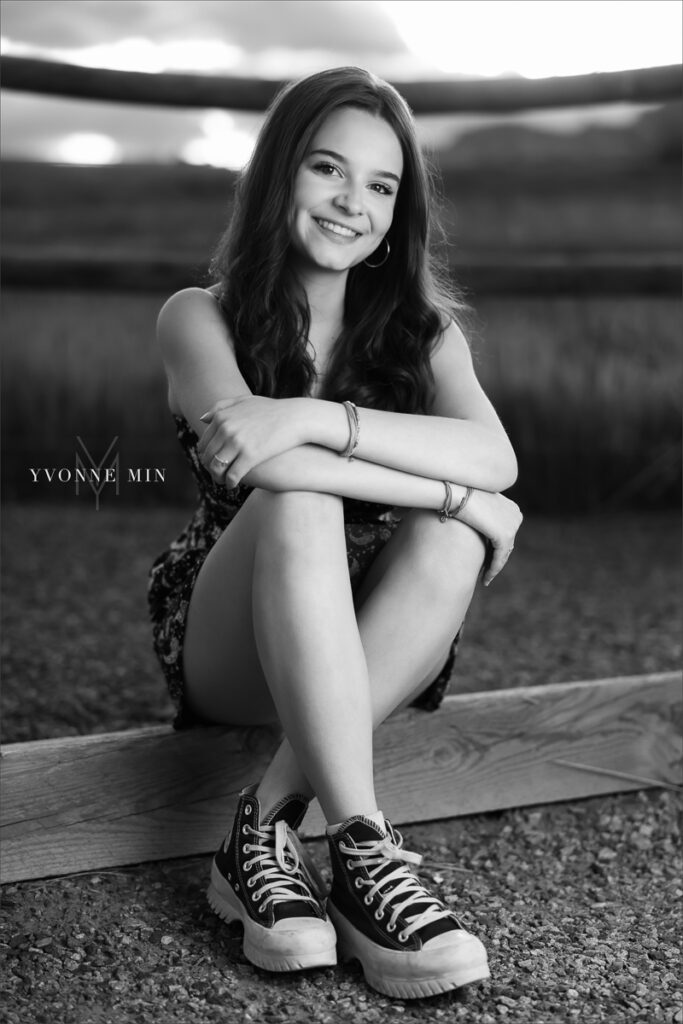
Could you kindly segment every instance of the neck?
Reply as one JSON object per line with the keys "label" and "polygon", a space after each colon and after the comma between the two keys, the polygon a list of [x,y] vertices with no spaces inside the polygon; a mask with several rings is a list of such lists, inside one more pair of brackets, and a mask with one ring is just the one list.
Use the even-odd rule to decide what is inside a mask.
{"label": "neck", "polygon": [[311,324],[320,326],[333,324],[341,326],[343,320],[346,286],[348,273],[323,273],[311,271],[299,273],[299,279],[308,301],[311,317]]}

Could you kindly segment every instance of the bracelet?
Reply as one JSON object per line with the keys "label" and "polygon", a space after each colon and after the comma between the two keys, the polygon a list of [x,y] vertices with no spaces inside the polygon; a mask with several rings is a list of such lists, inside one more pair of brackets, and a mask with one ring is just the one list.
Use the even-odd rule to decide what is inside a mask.
{"label": "bracelet", "polygon": [[360,427],[358,413],[357,409],[354,403],[350,401],[344,401],[343,405],[346,411],[349,424],[350,434],[348,443],[345,449],[340,453],[341,457],[347,458],[350,462],[353,458],[353,454],[358,446]]}
{"label": "bracelet", "polygon": [[452,501],[452,488],[449,482],[444,480],[443,482],[445,489],[445,498],[443,507],[439,511],[440,522],[444,523],[450,516],[450,509]]}
{"label": "bracelet", "polygon": [[443,507],[439,511],[440,522],[444,523],[448,519],[453,519],[458,517],[463,511],[473,492],[473,488],[468,486],[466,490],[465,494],[454,511],[451,511],[452,498],[453,496],[452,488],[449,482],[444,480],[443,482],[445,489],[445,498]]}

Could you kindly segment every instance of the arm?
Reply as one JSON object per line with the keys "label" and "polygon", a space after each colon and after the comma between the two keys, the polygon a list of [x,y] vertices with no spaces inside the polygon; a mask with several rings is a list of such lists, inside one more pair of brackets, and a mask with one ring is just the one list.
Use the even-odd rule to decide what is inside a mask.
{"label": "arm", "polygon": [[[434,415],[413,415],[366,409],[359,409],[360,433],[356,457],[406,472],[438,479],[448,479],[493,492],[505,490],[516,481],[517,465],[513,449],[497,415],[476,378],[469,349],[465,339],[455,324],[450,324],[431,358],[436,388]],[[336,403],[306,398],[304,437],[308,441],[341,451],[348,440],[348,427],[339,418]]]}
{"label": "arm", "polygon": [[[301,411],[311,399],[272,400],[253,397],[237,366],[231,341],[216,301],[202,289],[188,289],[171,297],[161,310],[158,321],[157,335],[170,389],[185,418],[206,447],[203,415],[212,403],[235,403],[236,408],[260,402],[257,420],[263,428],[259,456],[245,474],[238,472],[231,486],[241,478],[250,485],[272,490],[315,490],[378,503],[437,510],[442,506],[445,495],[441,480],[360,459],[350,462],[324,447],[304,441]],[[461,520],[490,538],[495,548],[503,549],[521,521],[517,507],[502,495],[482,491],[474,493]],[[339,451],[347,445],[348,426],[343,406],[327,402],[338,412],[340,436]],[[233,432],[224,435],[213,430],[210,453],[234,442]],[[461,500],[465,487],[453,485],[454,502]],[[495,573],[492,566],[488,574],[489,581]],[[269,444],[272,452],[264,455]]]}
{"label": "arm", "polygon": [[[444,488],[441,482],[358,460],[350,462],[327,448],[304,442],[304,415],[310,405],[330,406],[338,421],[338,447],[341,451],[348,441],[348,425],[344,408],[338,404],[305,399],[265,400],[261,418],[267,419],[265,412],[271,405],[276,407],[278,433],[288,435],[279,439],[280,450],[253,467],[241,479],[250,486],[273,490],[320,490],[358,499],[408,507],[439,508],[443,502]],[[205,425],[201,418],[207,409],[220,400],[249,398],[251,393],[237,366],[231,341],[217,303],[203,289],[187,289],[172,296],[160,311],[157,326],[157,336],[171,391],[191,427],[204,443],[199,449],[205,448]],[[326,421],[329,430],[333,417],[327,413]],[[282,419],[283,408],[289,414]]]}

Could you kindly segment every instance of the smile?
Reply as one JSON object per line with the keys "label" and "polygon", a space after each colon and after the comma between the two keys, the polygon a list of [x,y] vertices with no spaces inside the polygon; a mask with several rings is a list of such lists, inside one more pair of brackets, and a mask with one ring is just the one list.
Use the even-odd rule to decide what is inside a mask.
{"label": "smile", "polygon": [[318,218],[314,218],[315,222],[323,229],[344,238],[354,239],[360,237],[360,233],[332,221]]}

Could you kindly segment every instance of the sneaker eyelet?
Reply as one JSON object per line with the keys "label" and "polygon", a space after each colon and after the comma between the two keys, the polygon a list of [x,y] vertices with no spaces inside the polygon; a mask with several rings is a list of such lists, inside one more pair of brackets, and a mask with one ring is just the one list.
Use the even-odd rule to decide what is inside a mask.
{"label": "sneaker eyelet", "polygon": [[364,904],[369,907],[371,905],[372,901],[372,897],[368,894],[367,893],[364,897]]}
{"label": "sneaker eyelet", "polygon": [[245,825],[242,827],[242,831],[244,835],[248,835],[250,831],[250,830],[249,826]]}
{"label": "sneaker eyelet", "polygon": [[265,913],[265,909],[266,909],[264,905],[262,905],[257,908],[257,910],[258,914],[262,914]]}
{"label": "sneaker eyelet", "polygon": [[404,935],[403,931],[398,933],[397,937],[398,941],[402,943],[404,943],[408,941],[408,936]]}
{"label": "sneaker eyelet", "polygon": [[248,854],[251,850],[251,848],[249,844],[244,844],[242,848],[243,852],[243,853]]}
{"label": "sneaker eyelet", "polygon": [[252,862],[250,861],[245,861],[244,865],[243,866],[243,871],[246,873],[250,871],[252,866]]}
{"label": "sneaker eyelet", "polygon": [[394,932],[396,928],[396,924],[392,922],[389,922],[386,927],[388,932]]}
{"label": "sneaker eyelet", "polygon": [[252,894],[251,899],[254,903],[259,902],[260,898],[260,894],[257,892]]}
{"label": "sneaker eyelet", "polygon": [[245,809],[244,813],[247,815],[251,815],[252,808],[250,804],[245,805]]}
{"label": "sneaker eyelet", "polygon": [[350,870],[354,870],[355,866],[352,860],[347,860],[346,865],[347,869]]}
{"label": "sneaker eyelet", "polygon": [[359,878],[356,878],[354,882],[355,886],[357,889],[361,889],[363,886],[363,882],[362,878],[358,877]]}
{"label": "sneaker eyelet", "polygon": [[255,878],[251,878],[247,880],[246,884],[248,888],[253,888],[254,884],[255,884],[256,880]]}
{"label": "sneaker eyelet", "polygon": [[382,920],[384,916],[384,912],[383,910],[379,910],[375,912],[374,916],[376,921]]}

